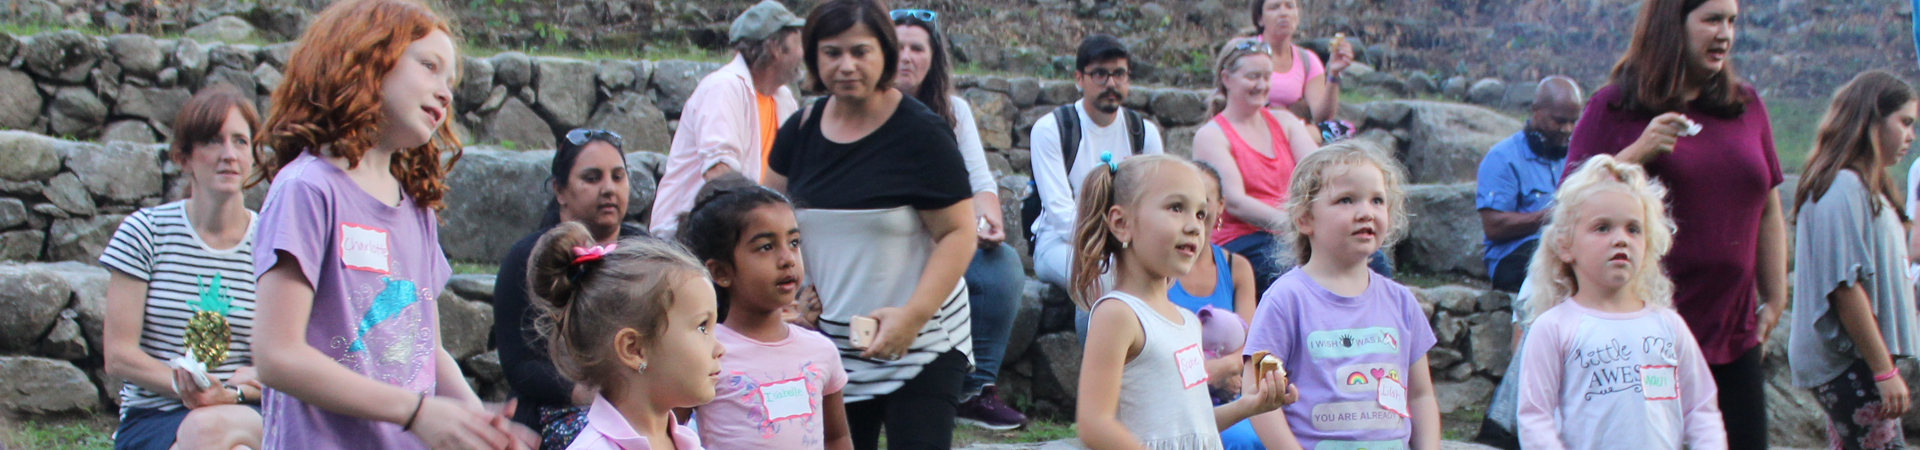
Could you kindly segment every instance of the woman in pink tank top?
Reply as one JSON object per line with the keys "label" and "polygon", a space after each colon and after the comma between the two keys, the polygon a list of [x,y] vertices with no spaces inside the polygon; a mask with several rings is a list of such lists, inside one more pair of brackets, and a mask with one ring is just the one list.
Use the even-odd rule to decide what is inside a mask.
{"label": "woman in pink tank top", "polygon": [[1268,92],[1267,107],[1291,112],[1297,117],[1314,124],[1333,120],[1337,113],[1340,76],[1353,61],[1354,55],[1351,44],[1344,39],[1336,39],[1324,62],[1318,55],[1294,44],[1294,35],[1304,21],[1301,0],[1258,0],[1250,2],[1251,14],[1257,37],[1272,46],[1274,71],[1270,73],[1271,87]]}
{"label": "woman in pink tank top", "polygon": [[1278,276],[1280,263],[1273,232],[1289,222],[1283,207],[1295,163],[1317,148],[1306,125],[1299,119],[1287,114],[1274,114],[1266,109],[1272,65],[1271,51],[1267,44],[1252,38],[1236,38],[1222,47],[1215,57],[1216,88],[1209,101],[1214,118],[1197,131],[1192,146],[1195,159],[1213,166],[1221,173],[1226,209],[1220,228],[1213,233],[1212,242],[1247,258],[1255,270],[1256,285],[1263,288]]}

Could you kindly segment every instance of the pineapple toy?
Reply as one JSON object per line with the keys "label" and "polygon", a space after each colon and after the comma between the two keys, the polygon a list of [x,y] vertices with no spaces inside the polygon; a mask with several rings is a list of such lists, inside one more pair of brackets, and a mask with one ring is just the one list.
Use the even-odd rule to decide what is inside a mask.
{"label": "pineapple toy", "polygon": [[[218,367],[226,360],[232,333],[226,316],[230,313],[233,299],[224,285],[221,275],[216,272],[210,284],[200,284],[199,289],[199,300],[188,305],[195,313],[186,325],[185,343],[194,359],[209,368]],[[199,284],[205,280],[197,277],[195,281]]]}

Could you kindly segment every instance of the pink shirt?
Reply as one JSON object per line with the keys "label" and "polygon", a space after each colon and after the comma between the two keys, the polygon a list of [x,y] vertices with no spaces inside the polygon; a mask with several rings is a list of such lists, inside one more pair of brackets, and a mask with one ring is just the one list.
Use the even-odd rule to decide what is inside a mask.
{"label": "pink shirt", "polygon": [[[749,67],[743,58],[737,55],[732,62],[703,78],[687,101],[673,138],[652,209],[649,230],[654,235],[672,240],[680,214],[690,211],[699,189],[705,185],[704,173],[715,165],[725,164],[752,179],[758,179],[763,172],[762,129],[757,97]],[[776,120],[783,123],[799,106],[790,89],[783,86],[771,94],[776,104]]]}
{"label": "pink shirt", "polygon": [[[566,449],[570,450],[651,450],[648,439],[636,431],[621,413],[603,397],[596,394],[595,399],[587,414],[587,423],[580,433]],[[702,450],[701,441],[694,431],[676,421],[671,427],[673,450]]]}
{"label": "pink shirt", "polygon": [[[1296,163],[1284,130],[1272,113],[1265,108],[1258,111],[1264,120],[1270,135],[1273,156],[1262,155],[1240,136],[1223,114],[1214,116],[1213,122],[1219,125],[1229,142],[1231,155],[1242,180],[1243,189],[1246,195],[1275,208],[1283,208],[1282,204],[1287,200],[1291,176]],[[1227,213],[1212,237],[1212,244],[1223,245],[1241,237],[1258,232],[1267,231]]]}
{"label": "pink shirt", "polygon": [[841,391],[848,380],[835,344],[819,333],[788,324],[788,338],[774,343],[751,339],[722,324],[714,335],[728,350],[721,360],[722,372],[713,402],[695,408],[700,434],[711,450],[824,449],[823,398]]}
{"label": "pink shirt", "polygon": [[1717,387],[1698,344],[1679,315],[1671,309],[1651,306],[1627,314],[1593,311],[1567,299],[1539,316],[1534,322],[1522,348],[1517,429],[1524,449],[1681,449],[1683,445],[1695,449],[1726,449],[1726,433],[1718,407]]}
{"label": "pink shirt", "polygon": [[[1269,94],[1269,108],[1288,108],[1302,99],[1307,81],[1324,74],[1325,68],[1323,63],[1316,54],[1296,45],[1292,47],[1294,64],[1285,72],[1274,71],[1271,76],[1271,84]],[[1275,65],[1279,64],[1277,55]]]}

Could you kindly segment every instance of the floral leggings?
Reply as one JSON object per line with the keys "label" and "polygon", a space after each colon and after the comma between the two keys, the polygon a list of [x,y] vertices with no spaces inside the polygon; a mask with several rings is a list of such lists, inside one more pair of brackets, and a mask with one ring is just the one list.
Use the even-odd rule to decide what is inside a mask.
{"label": "floral leggings", "polygon": [[1842,375],[1827,383],[1813,388],[1812,392],[1828,417],[1829,448],[1833,450],[1867,450],[1906,449],[1900,419],[1883,419],[1877,415],[1881,405],[1880,394],[1874,381],[1872,371],[1863,360],[1857,360]]}

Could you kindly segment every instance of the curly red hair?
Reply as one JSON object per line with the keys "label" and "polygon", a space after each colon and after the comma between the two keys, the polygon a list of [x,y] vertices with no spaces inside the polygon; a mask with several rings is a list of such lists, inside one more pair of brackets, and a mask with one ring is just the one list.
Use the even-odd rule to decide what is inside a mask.
{"label": "curly red hair", "polygon": [[[304,151],[319,152],[322,146],[329,146],[332,154],[346,158],[353,168],[376,143],[381,114],[381,84],[394,67],[407,46],[437,30],[453,35],[451,27],[428,7],[409,0],[354,0],[335,4],[321,13],[304,32],[286,67],[283,81],[272,93],[268,120],[258,133],[255,155],[258,166],[254,182],[271,181],[278,171]],[[442,200],[447,190],[444,177],[461,155],[461,145],[447,124],[441,124],[427,144],[393,153],[390,170],[417,205],[438,210],[445,206]],[[443,152],[451,155],[443,165],[440,161]]]}

